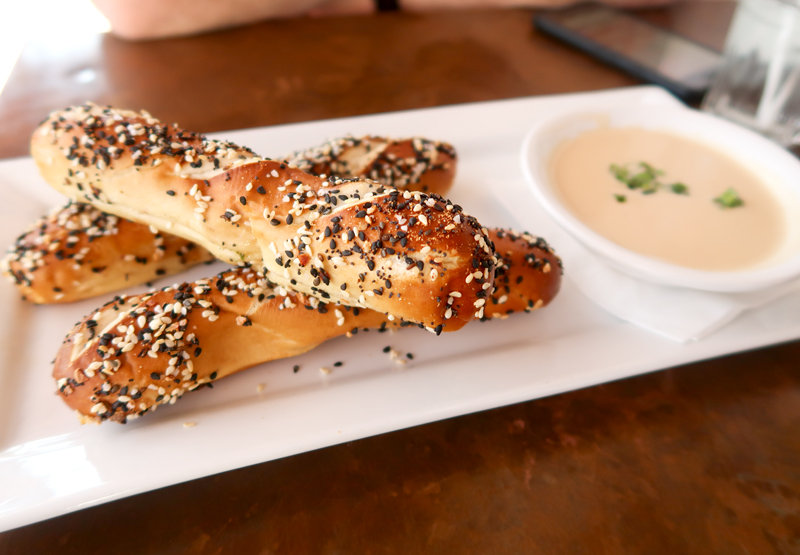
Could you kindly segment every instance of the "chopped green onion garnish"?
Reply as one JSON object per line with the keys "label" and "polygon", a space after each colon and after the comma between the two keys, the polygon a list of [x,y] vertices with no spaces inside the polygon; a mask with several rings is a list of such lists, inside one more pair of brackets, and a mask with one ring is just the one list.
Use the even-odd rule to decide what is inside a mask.
{"label": "chopped green onion garnish", "polygon": [[628,172],[626,168],[620,166],[615,164],[611,164],[610,169],[611,172],[617,180],[627,184],[628,178]]}
{"label": "chopped green onion garnish", "polygon": [[663,170],[661,170],[655,169],[654,167],[647,163],[643,161],[639,163],[642,168],[654,177],[665,174]]}
{"label": "chopped green onion garnish", "polygon": [[660,188],[668,187],[676,194],[689,195],[689,188],[683,183],[677,182],[670,185],[666,185],[659,180],[659,176],[663,176],[665,172],[654,167],[648,163],[643,161],[636,164],[631,164],[624,166],[616,164],[610,164],[609,169],[610,173],[619,181],[626,185],[629,190],[640,190],[642,194],[648,195],[657,192]]}
{"label": "chopped green onion garnish", "polygon": [[688,195],[688,188],[685,184],[678,182],[673,184],[670,187],[673,193],[677,194]]}
{"label": "chopped green onion garnish", "polygon": [[645,186],[651,184],[653,180],[653,176],[647,172],[643,172],[635,175],[628,181],[627,185],[629,189],[645,188]]}
{"label": "chopped green onion garnish", "polygon": [[720,195],[720,196],[712,200],[724,208],[733,208],[741,206],[745,203],[738,194],[733,188],[729,188]]}
{"label": "chopped green onion garnish", "polygon": [[614,194],[614,198],[618,201],[616,202],[622,203],[626,202],[626,195]]}

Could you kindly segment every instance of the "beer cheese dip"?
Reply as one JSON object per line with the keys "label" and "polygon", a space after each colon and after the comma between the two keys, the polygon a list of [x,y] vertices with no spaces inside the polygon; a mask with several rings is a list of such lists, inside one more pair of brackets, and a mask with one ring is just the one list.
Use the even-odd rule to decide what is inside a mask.
{"label": "beer cheese dip", "polygon": [[[653,258],[688,268],[710,271],[733,271],[770,266],[784,245],[787,235],[787,215],[778,198],[761,177],[734,159],[713,148],[679,135],[633,127],[614,128],[600,127],[560,143],[553,152],[548,170],[556,193],[569,211],[591,229],[622,247]],[[642,171],[641,162],[660,173],[655,181],[658,190],[647,190],[653,186],[630,188],[619,174],[633,176]]]}

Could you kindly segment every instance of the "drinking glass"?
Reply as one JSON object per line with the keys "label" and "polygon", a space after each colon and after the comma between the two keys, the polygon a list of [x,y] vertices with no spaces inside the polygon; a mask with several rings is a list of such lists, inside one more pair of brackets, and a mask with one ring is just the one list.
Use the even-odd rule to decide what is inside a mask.
{"label": "drinking glass", "polygon": [[800,0],[740,0],[727,37],[721,65],[702,105],[702,109],[751,128],[785,146],[800,143]]}

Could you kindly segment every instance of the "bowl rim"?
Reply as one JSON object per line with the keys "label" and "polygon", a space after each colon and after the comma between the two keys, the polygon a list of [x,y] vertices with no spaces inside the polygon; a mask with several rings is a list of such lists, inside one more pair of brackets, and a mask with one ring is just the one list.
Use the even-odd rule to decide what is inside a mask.
{"label": "bowl rim", "polygon": [[[546,212],[572,237],[599,257],[604,264],[611,264],[612,268],[637,278],[663,285],[717,292],[745,292],[768,288],[800,276],[800,249],[784,261],[767,267],[730,271],[711,271],[694,269],[659,260],[633,251],[615,243],[590,228],[569,211],[554,192],[547,173],[546,163],[542,164],[531,152],[535,141],[560,123],[606,118],[611,122],[614,115],[652,117],[650,121],[642,121],[641,125],[645,126],[653,121],[663,122],[666,114],[669,123],[660,129],[707,145],[734,156],[722,143],[736,143],[739,150],[766,150],[780,162],[780,167],[796,174],[797,179],[786,184],[800,198],[800,160],[777,144],[750,130],[716,116],[681,106],[670,107],[642,106],[623,108],[597,107],[578,110],[563,110],[552,113],[540,119],[530,128],[522,142],[521,159],[522,170],[529,189]],[[680,122],[691,121],[692,125],[704,125],[715,134],[726,136],[726,141],[716,141],[687,135],[680,127]],[[749,144],[755,148],[747,149],[743,145]],[[637,125],[631,122],[627,127]]]}

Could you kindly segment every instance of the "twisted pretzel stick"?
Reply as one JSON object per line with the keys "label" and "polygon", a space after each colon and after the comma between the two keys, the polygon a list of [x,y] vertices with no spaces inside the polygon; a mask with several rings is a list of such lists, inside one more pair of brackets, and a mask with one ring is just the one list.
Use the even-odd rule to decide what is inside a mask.
{"label": "twisted pretzel stick", "polygon": [[77,200],[84,200],[103,210],[172,232],[197,242],[224,261],[258,264],[275,283],[319,299],[374,310],[420,324],[438,333],[458,329],[474,317],[481,318],[492,283],[496,261],[486,230],[458,206],[436,195],[391,189],[371,181],[326,181],[278,162],[259,158],[247,149],[206,139],[159,122],[150,116],[89,105],[52,114],[34,135],[31,148],[43,176],[51,185]]}
{"label": "twisted pretzel stick", "polygon": [[[123,423],[155,409],[160,404],[173,403],[184,394],[223,377],[260,363],[300,354],[331,338],[362,328],[379,328],[408,325],[374,311],[319,303],[318,299],[271,286],[263,275],[250,268],[238,268],[221,273],[217,277],[166,288],[151,294],[116,299],[82,321],[71,331],[57,354],[53,373],[60,397],[87,422],[115,421]],[[535,310],[550,302],[560,287],[560,262],[542,239],[494,229],[491,234],[502,260],[497,282],[503,284],[488,303],[484,318],[503,318],[514,312]]]}
{"label": "twisted pretzel stick", "polygon": [[[15,241],[0,264],[4,274],[13,281],[25,299],[40,304],[70,302],[104,294],[180,272],[193,265],[214,260],[211,254],[190,241],[145,225],[107,214],[85,203],[74,202],[40,219]],[[393,187],[411,190],[429,191],[444,194],[452,183],[456,167],[456,156],[453,147],[445,143],[419,138],[395,139],[368,136],[363,138],[343,137],[288,156],[285,162],[304,171],[320,175],[337,175],[343,178],[367,177]]]}

